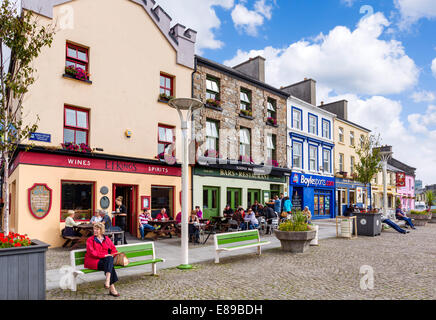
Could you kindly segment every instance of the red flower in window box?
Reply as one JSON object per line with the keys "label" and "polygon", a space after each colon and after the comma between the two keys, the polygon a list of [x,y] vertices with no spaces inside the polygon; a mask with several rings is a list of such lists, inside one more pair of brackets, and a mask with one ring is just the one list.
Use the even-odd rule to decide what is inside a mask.
{"label": "red flower in window box", "polygon": [[92,150],[87,144],[83,143],[79,145],[75,144],[76,143],[66,142],[68,143],[63,143],[61,144],[63,148],[63,149],[71,151],[86,153],[91,153],[92,151]]}
{"label": "red flower in window box", "polygon": [[268,123],[273,125],[277,125],[277,119],[270,117],[268,117],[267,120]]}
{"label": "red flower in window box", "polygon": [[268,165],[275,167],[278,167],[279,165],[278,161],[274,160],[268,160],[267,162],[267,166]]}
{"label": "red flower in window box", "polygon": [[175,164],[176,162],[176,158],[174,156],[163,153],[161,153],[156,156],[156,159],[163,160],[167,163],[170,164]]}
{"label": "red flower in window box", "polygon": [[221,103],[221,101],[219,100],[211,99],[207,99],[206,102],[207,105],[210,105],[216,107],[220,107]]}
{"label": "red flower in window box", "polygon": [[74,66],[68,66],[66,67],[65,68],[65,73],[74,77],[79,80],[84,80],[82,81],[89,80],[90,74],[81,68],[77,68]]}
{"label": "red flower in window box", "polygon": [[209,149],[205,151],[204,156],[207,157],[216,158],[220,158],[220,157],[219,153],[215,150],[211,149]]}

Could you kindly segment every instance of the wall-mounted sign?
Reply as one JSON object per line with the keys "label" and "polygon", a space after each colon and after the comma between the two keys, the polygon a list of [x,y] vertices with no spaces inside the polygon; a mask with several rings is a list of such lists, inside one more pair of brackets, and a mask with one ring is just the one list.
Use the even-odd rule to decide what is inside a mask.
{"label": "wall-mounted sign", "polygon": [[175,176],[181,176],[181,168],[177,167],[162,165],[158,165],[135,162],[128,161],[110,160],[81,157],[76,157],[53,154],[47,154],[35,152],[21,152],[17,158],[17,163],[60,167],[99,170],[117,172],[132,173],[156,175]]}
{"label": "wall-mounted sign", "polygon": [[356,190],[356,202],[359,203],[363,203],[363,188],[359,187],[357,187]]}
{"label": "wall-mounted sign", "polygon": [[43,142],[47,142],[50,143],[51,141],[51,136],[50,134],[40,133],[34,132],[36,133],[31,133],[31,135],[29,139],[30,140]]}
{"label": "wall-mounted sign", "polygon": [[315,175],[307,174],[296,173],[292,173],[291,178],[291,184],[293,185],[309,187],[335,187],[335,179],[332,177],[327,177]]}
{"label": "wall-mounted sign", "polygon": [[151,208],[151,197],[149,196],[141,196],[141,208],[142,210],[146,209],[150,210]]}
{"label": "wall-mounted sign", "polygon": [[44,218],[50,212],[52,201],[52,190],[45,184],[35,184],[30,188],[28,190],[28,201],[29,209],[31,213],[35,218],[40,219]]}
{"label": "wall-mounted sign", "polygon": [[109,191],[108,187],[104,186],[102,186],[100,190],[100,193],[104,195],[106,195]]}
{"label": "wall-mounted sign", "polygon": [[399,173],[396,173],[396,186],[399,187],[404,187],[406,186],[405,181],[405,173],[401,172],[397,172]]}
{"label": "wall-mounted sign", "polygon": [[102,209],[106,209],[109,208],[110,204],[110,201],[108,197],[107,196],[103,196],[100,200],[100,205]]}

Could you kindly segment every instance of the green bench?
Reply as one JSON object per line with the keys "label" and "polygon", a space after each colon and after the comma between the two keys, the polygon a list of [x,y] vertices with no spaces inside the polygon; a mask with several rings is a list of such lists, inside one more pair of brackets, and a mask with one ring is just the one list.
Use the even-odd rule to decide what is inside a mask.
{"label": "green bench", "polygon": [[[164,262],[165,260],[161,258],[156,258],[154,244],[153,242],[144,242],[146,243],[132,244],[122,245],[116,246],[117,251],[125,253],[129,259],[129,263],[126,267],[120,266],[115,266],[115,269],[122,269],[150,264],[152,264],[152,274],[155,275],[157,274],[156,264],[160,262]],[[102,271],[84,268],[84,264],[86,249],[82,249],[78,250],[74,250],[70,252],[71,265],[75,270],[73,273],[73,282],[71,287],[72,291],[76,291],[77,287],[76,277],[80,274],[87,274],[97,272],[102,272]],[[134,261],[130,260],[133,258],[142,258]]]}
{"label": "green bench", "polygon": [[254,247],[258,247],[258,255],[262,254],[261,253],[261,246],[266,245],[271,243],[268,241],[261,241],[260,239],[259,232],[256,228],[256,230],[243,231],[226,233],[216,234],[214,238],[215,246],[215,263],[219,263],[219,252],[228,252]]}

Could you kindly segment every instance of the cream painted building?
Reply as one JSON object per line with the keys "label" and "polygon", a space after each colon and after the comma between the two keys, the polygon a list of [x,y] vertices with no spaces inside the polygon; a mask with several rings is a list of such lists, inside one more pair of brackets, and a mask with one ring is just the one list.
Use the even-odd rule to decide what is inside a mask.
{"label": "cream painted building", "polygon": [[362,144],[363,141],[368,137],[370,130],[348,120],[348,102],[345,100],[335,102],[321,105],[320,108],[324,109],[336,114],[337,116],[334,120],[334,140],[335,144],[334,161],[334,169],[336,188],[336,208],[338,215],[343,215],[347,207],[351,205],[355,205],[362,207],[369,205],[368,192],[369,187],[355,180],[356,174],[354,167],[361,161],[356,151]]}
{"label": "cream painted building", "polygon": [[[154,215],[164,206],[173,217],[180,211],[181,169],[172,156],[181,160],[181,139],[179,115],[167,103],[167,96],[191,97],[191,78],[194,66],[196,32],[179,24],[172,26],[171,19],[160,6],[155,5],[153,1],[127,0],[61,0],[56,2],[43,0],[22,0],[23,9],[33,11],[41,24],[47,25],[57,22],[57,30],[51,48],[45,48],[35,62],[37,77],[25,99],[24,108],[25,122],[32,124],[39,115],[38,131],[31,142],[36,146],[29,152],[24,152],[22,147],[16,154],[10,173],[11,197],[11,231],[27,234],[55,246],[62,245],[61,230],[64,226],[66,211],[75,209],[81,221],[88,221],[97,209],[114,210],[114,198],[122,194],[128,213],[126,231],[138,235],[137,215],[141,208],[148,205]],[[83,143],[93,149],[91,153],[68,150],[60,144],[69,142],[79,145]],[[79,79],[74,74],[80,67],[90,74]],[[161,159],[164,153],[168,154],[167,161]]]}

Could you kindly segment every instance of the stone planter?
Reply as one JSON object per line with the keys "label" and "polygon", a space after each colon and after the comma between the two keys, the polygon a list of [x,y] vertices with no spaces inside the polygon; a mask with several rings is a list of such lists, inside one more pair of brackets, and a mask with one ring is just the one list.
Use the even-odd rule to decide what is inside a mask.
{"label": "stone planter", "polygon": [[416,226],[425,226],[432,218],[432,213],[428,213],[426,214],[410,214],[409,216],[412,220],[413,224]]}
{"label": "stone planter", "polygon": [[11,248],[0,249],[0,300],[45,300],[46,296],[46,252],[49,245],[37,240],[32,240],[32,245],[27,247]]}
{"label": "stone planter", "polygon": [[431,220],[427,221],[430,223],[432,223],[436,224],[436,214],[434,213],[432,213],[432,217]]}
{"label": "stone planter", "polygon": [[302,231],[294,232],[286,231],[274,230],[275,236],[280,240],[282,249],[283,251],[295,253],[301,253],[305,252],[309,245],[311,241],[315,238],[316,234],[316,230],[306,231]]}

